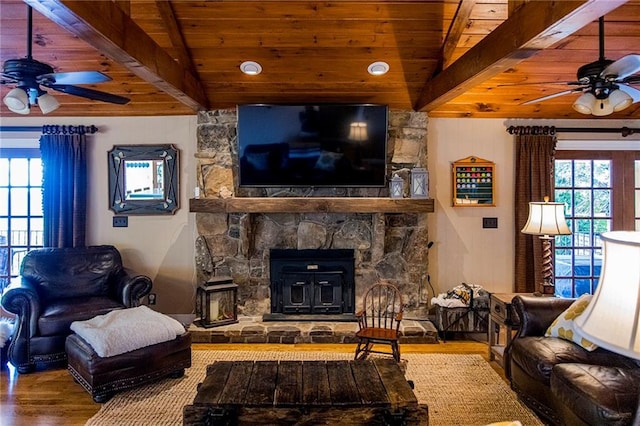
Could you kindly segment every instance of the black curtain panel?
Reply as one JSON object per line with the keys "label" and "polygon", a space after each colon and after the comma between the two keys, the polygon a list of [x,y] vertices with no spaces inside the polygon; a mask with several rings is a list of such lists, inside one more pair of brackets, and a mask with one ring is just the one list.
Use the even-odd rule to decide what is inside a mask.
{"label": "black curtain panel", "polygon": [[68,247],[85,247],[86,229],[87,177],[86,137],[84,130],[70,134],[43,134],[40,140],[40,145],[43,167],[43,204],[44,226],[44,246],[61,248]]}
{"label": "black curtain panel", "polygon": [[532,201],[542,201],[546,195],[552,201],[554,197],[553,190],[553,164],[557,139],[555,134],[539,135],[524,134],[515,137],[516,148],[515,187],[515,292],[531,293],[537,291],[543,279],[542,270],[542,243],[539,237],[520,233],[528,218],[529,208],[528,204]]}

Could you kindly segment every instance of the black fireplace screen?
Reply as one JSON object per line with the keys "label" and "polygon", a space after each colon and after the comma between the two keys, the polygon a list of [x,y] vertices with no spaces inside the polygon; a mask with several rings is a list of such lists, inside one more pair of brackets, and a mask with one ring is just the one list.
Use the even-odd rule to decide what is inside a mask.
{"label": "black fireplace screen", "polygon": [[315,250],[272,249],[270,255],[271,314],[353,314],[355,301],[354,266],[354,251],[349,249]]}

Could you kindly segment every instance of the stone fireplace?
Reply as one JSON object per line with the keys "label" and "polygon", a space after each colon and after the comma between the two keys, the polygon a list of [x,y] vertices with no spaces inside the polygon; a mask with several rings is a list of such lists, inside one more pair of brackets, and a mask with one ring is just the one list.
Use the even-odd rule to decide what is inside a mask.
{"label": "stone fireplace", "polygon": [[[316,212],[238,213],[213,212],[196,214],[196,262],[198,283],[204,282],[214,276],[231,276],[238,287],[238,315],[272,318],[282,315],[311,315],[308,319],[319,320],[315,315],[352,316],[357,309],[366,290],[377,281],[388,281],[399,287],[403,295],[406,317],[424,317],[427,298],[426,281],[428,268],[427,249],[428,238],[426,213],[358,213],[325,210]],[[237,188],[237,173],[236,110],[200,112],[198,119],[197,173],[201,197],[214,199],[230,197],[389,197],[388,188]],[[404,179],[406,197],[411,167],[426,165],[426,114],[390,110],[387,171],[388,176],[398,175]],[[287,295],[272,284],[273,254],[310,251],[321,253],[327,250],[348,251],[354,271],[338,278],[335,274],[322,275],[328,271],[334,273],[335,265],[324,266],[311,262],[295,273],[287,269],[291,287]],[[306,269],[307,265],[317,265],[319,273]],[[312,295],[321,302],[317,305],[309,304]]]}

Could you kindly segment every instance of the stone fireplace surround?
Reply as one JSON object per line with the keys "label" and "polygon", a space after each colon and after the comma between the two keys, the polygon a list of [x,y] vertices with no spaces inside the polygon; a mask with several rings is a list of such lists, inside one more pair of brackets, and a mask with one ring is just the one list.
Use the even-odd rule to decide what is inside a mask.
{"label": "stone fireplace surround", "polygon": [[[426,318],[426,279],[428,267],[427,248],[428,237],[426,213],[350,213],[335,211],[302,213],[196,213],[196,262],[198,283],[206,282],[211,276],[231,276],[238,287],[238,315],[254,317],[271,313],[269,255],[271,249],[352,249],[355,257],[355,307],[360,306],[362,297],[367,288],[378,281],[389,281],[400,288],[406,306],[405,314],[407,318]],[[201,196],[205,198],[233,197],[388,197],[388,188],[237,188],[237,166],[236,109],[201,112],[198,117],[197,178]],[[404,179],[406,197],[411,167],[426,165],[426,114],[401,111],[390,111],[387,172],[389,177],[396,173]]]}

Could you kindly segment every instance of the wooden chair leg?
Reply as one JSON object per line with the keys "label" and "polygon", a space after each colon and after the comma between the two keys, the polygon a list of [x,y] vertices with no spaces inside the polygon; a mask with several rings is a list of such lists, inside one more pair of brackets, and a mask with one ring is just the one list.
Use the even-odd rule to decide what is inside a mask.
{"label": "wooden chair leg", "polygon": [[369,354],[372,344],[368,341],[360,341],[357,346],[355,355],[354,359],[357,359],[362,360],[366,359]]}
{"label": "wooden chair leg", "polygon": [[393,356],[396,362],[400,363],[400,351],[399,347],[398,342],[392,342],[392,348]]}

